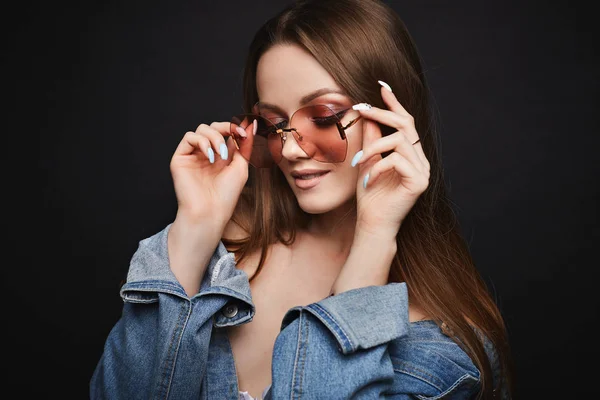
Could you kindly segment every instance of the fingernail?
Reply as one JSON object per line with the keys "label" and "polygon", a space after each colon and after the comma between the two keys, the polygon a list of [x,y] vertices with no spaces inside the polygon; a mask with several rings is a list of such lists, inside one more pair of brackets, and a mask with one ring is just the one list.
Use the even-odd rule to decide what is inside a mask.
{"label": "fingernail", "polygon": [[363,155],[363,150],[361,150],[356,153],[351,162],[351,166],[354,167],[359,162]]}
{"label": "fingernail", "polygon": [[223,142],[220,146],[220,150],[219,150],[221,158],[224,160],[227,160],[228,156],[228,149],[226,144],[224,143]]}
{"label": "fingernail", "polygon": [[256,135],[258,126],[258,123],[256,119],[253,122],[253,135]]}
{"label": "fingernail", "polygon": [[208,152],[209,160],[211,164],[214,163],[214,152],[210,146],[208,149]]}
{"label": "fingernail", "polygon": [[368,179],[369,181],[370,174],[371,173],[367,173],[364,178],[363,181],[363,186],[366,190]]}
{"label": "fingernail", "polygon": [[380,80],[378,82],[381,86],[385,88],[389,91],[392,92],[392,91],[391,87],[385,82]]}
{"label": "fingernail", "polygon": [[247,137],[247,135],[244,129],[238,126],[237,128],[236,126],[236,131],[239,135],[243,137]]}
{"label": "fingernail", "polygon": [[369,110],[373,107],[369,104],[367,103],[359,103],[352,106],[352,109],[355,110],[364,111]]}

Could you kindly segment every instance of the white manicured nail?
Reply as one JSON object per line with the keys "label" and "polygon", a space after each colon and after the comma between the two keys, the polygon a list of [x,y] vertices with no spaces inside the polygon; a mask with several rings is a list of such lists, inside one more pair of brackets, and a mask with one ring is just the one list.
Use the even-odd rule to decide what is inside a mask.
{"label": "white manicured nail", "polygon": [[247,137],[247,135],[244,129],[238,126],[237,128],[236,126],[236,130],[239,135],[243,137]]}
{"label": "white manicured nail", "polygon": [[391,87],[385,82],[380,80],[377,82],[386,89],[391,92],[392,92],[392,91]]}
{"label": "white manicured nail", "polygon": [[367,103],[359,103],[352,106],[352,109],[355,110],[364,111],[369,110],[373,107],[369,104]]}
{"label": "white manicured nail", "polygon": [[226,144],[221,142],[219,152],[221,157],[223,160],[227,160],[228,158],[228,149]]}
{"label": "white manicured nail", "polygon": [[256,135],[258,127],[258,123],[256,119],[253,122],[253,135]]}
{"label": "white manicured nail", "polygon": [[363,150],[361,150],[356,153],[351,162],[351,166],[354,167],[362,157],[363,155]]}

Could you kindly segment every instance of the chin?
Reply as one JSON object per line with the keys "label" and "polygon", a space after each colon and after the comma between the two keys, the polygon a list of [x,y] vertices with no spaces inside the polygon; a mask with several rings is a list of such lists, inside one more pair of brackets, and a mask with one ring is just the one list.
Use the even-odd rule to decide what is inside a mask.
{"label": "chin", "polygon": [[341,204],[333,203],[333,204],[329,201],[311,201],[307,200],[303,201],[301,199],[297,198],[300,208],[305,212],[309,214],[323,214],[333,210],[337,208]]}
{"label": "chin", "polygon": [[295,187],[294,178],[287,176],[287,180],[290,185],[299,206],[304,212],[315,215],[328,213],[346,205],[352,199],[355,194],[356,181],[357,177],[350,179],[343,179],[347,177],[339,177],[333,181],[330,176],[327,182],[322,182],[317,186],[307,191]]}
{"label": "chin", "polygon": [[353,193],[345,193],[341,192],[335,193],[331,191],[309,193],[295,192],[296,199],[300,208],[306,213],[315,215],[328,213],[346,205],[352,197]]}

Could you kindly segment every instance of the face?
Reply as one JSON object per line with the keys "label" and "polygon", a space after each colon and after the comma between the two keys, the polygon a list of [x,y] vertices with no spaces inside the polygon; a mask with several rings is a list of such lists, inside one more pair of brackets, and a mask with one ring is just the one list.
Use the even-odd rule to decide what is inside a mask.
{"label": "face", "polygon": [[[297,45],[275,45],[262,55],[257,66],[257,87],[261,114],[271,120],[289,120],[293,113],[302,107],[314,105],[326,105],[335,112],[347,109],[351,109],[341,117],[343,125],[358,117],[358,113],[352,110],[353,102],[336,83],[333,78],[317,61],[312,55]],[[356,123],[346,130],[347,153],[344,161],[340,163],[326,163],[317,161],[309,157],[300,147],[291,133],[287,134],[283,147],[281,160],[278,164],[295,195],[301,208],[307,213],[319,214],[334,210],[345,204],[355,196],[358,176],[358,169],[351,166],[352,156],[362,148],[362,118]]]}

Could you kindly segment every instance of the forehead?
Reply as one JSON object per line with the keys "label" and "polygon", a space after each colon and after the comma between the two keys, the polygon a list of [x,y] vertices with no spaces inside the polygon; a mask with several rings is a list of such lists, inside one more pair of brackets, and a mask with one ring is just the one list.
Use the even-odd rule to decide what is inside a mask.
{"label": "forehead", "polygon": [[287,44],[273,46],[262,55],[258,63],[256,81],[259,101],[276,105],[285,110],[289,111],[298,107],[302,98],[308,94],[323,88],[342,90],[332,77],[312,55],[298,45]]}

